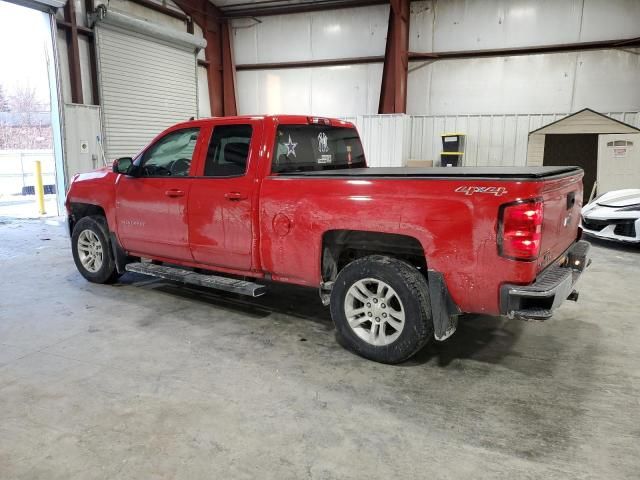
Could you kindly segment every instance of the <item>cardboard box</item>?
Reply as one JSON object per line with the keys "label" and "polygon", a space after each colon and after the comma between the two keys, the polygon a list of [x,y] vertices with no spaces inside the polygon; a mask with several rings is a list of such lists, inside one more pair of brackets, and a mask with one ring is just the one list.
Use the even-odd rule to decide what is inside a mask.
{"label": "cardboard box", "polygon": [[408,160],[407,163],[407,167],[414,167],[429,168],[433,167],[433,160]]}

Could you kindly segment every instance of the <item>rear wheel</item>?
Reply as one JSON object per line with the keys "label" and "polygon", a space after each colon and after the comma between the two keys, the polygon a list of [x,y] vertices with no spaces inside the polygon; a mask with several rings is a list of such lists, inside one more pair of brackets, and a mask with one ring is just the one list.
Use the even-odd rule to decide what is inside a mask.
{"label": "rear wheel", "polygon": [[341,270],[336,279],[331,296],[331,311],[340,343],[362,356],[372,360],[384,363],[399,363],[409,358],[424,346],[433,335],[433,326],[427,285],[423,276],[416,268],[404,261],[380,255],[373,255],[353,261]]}
{"label": "rear wheel", "polygon": [[88,280],[95,283],[112,283],[119,277],[108,239],[106,221],[102,216],[88,216],[79,220],[74,227],[72,235],[72,250],[74,261],[79,272]]}

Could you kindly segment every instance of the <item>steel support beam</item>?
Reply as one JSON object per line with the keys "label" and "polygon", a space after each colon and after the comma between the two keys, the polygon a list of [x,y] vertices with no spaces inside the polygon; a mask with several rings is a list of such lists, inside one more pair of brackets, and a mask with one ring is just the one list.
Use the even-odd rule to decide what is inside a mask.
{"label": "steel support beam", "polygon": [[249,64],[244,64],[236,65],[236,71],[258,70],[277,69],[305,68],[318,67],[346,66],[365,64],[383,63],[385,57],[381,56],[372,56],[370,57],[357,57],[321,60],[298,61],[288,62]]}
{"label": "steel support beam", "polygon": [[68,1],[64,8],[64,14],[66,23],[68,23],[68,28],[66,28],[66,36],[68,51],[68,56],[70,80],[72,102],[81,104],[84,103],[83,97],[79,47],[78,32],[78,27],[76,18],[75,5],[73,1]]}
{"label": "steel support beam", "polygon": [[378,113],[406,113],[408,66],[409,57],[408,52],[409,42],[410,0],[391,0],[382,79]]}
{"label": "steel support beam", "polygon": [[[89,54],[90,70],[92,90],[92,105],[99,105],[100,103],[98,82],[97,63],[96,50],[95,37],[93,34],[93,30],[90,30],[90,34],[88,36],[90,43]],[[86,13],[95,11],[95,0],[85,0],[85,9]]]}
{"label": "steel support beam", "polygon": [[[640,47],[640,37],[636,38],[608,40],[591,42],[525,47],[510,49],[475,50],[463,51],[437,52],[426,52],[422,53],[408,52],[409,61],[428,61],[473,58],[532,55],[593,50],[635,48]],[[338,66],[380,63],[384,63],[385,56],[372,56],[370,57],[356,57],[319,60],[250,64],[242,64],[236,65],[236,71],[279,69],[287,69]]]}
{"label": "steel support beam", "polygon": [[235,75],[230,28],[228,20],[224,19],[221,11],[207,0],[175,0],[175,2],[202,30],[207,43],[205,51],[210,103],[212,116],[230,116],[237,115],[237,106],[235,88]]}
{"label": "steel support beam", "polygon": [[[99,105],[99,100],[97,70],[94,33],[92,29],[82,25],[78,25],[75,12],[75,6],[71,0],[65,5],[64,12],[64,19],[56,18],[56,25],[58,29],[64,31],[67,39],[70,79],[72,96],[71,101],[74,103],[83,103],[82,80],[82,72],[80,67],[79,52],[79,36],[85,36],[91,44],[89,50],[90,70],[92,90],[92,104]],[[93,11],[94,7],[94,0],[85,0],[85,7],[87,12]]]}
{"label": "steel support beam", "polygon": [[591,50],[623,48],[632,48],[640,46],[640,37],[628,39],[617,39],[586,42],[546,45],[501,49],[496,49],[478,50],[423,53],[418,53],[412,52],[408,54],[411,61],[442,59],[452,59],[475,58],[505,56],[515,56],[530,55]]}

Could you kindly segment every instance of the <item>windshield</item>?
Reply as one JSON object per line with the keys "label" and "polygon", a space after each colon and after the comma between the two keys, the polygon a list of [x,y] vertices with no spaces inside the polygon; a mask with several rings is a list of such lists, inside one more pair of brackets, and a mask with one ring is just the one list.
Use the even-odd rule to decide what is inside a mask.
{"label": "windshield", "polygon": [[323,125],[281,125],[277,128],[272,169],[273,173],[333,170],[338,169],[366,167],[364,154],[361,141],[355,128],[335,127]]}

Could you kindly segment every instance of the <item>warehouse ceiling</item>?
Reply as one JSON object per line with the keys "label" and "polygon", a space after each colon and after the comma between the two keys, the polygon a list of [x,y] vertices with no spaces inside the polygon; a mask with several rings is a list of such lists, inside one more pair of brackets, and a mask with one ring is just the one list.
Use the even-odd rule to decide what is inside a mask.
{"label": "warehouse ceiling", "polygon": [[344,8],[388,3],[388,0],[211,0],[212,3],[221,9],[226,16],[240,16],[267,15],[291,13],[298,13],[337,8]]}

